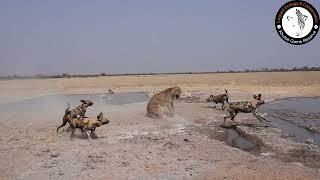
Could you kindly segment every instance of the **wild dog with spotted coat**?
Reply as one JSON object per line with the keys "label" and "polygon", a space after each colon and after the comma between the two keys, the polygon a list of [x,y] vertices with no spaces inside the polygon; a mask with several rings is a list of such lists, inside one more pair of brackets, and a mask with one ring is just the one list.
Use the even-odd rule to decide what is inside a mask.
{"label": "wild dog with spotted coat", "polygon": [[[228,104],[229,96],[227,91],[225,88],[225,93],[223,94],[218,95],[214,96],[215,95],[210,95],[209,98],[206,99],[207,102],[214,102],[216,104],[222,104],[222,109],[224,109],[225,103],[226,101]],[[216,107],[215,105],[214,108]]]}
{"label": "wild dog with spotted coat", "polygon": [[82,104],[77,107],[71,110],[70,109],[70,104],[68,104],[68,106],[65,111],[65,113],[63,117],[63,122],[57,129],[57,133],[59,129],[64,126],[65,126],[68,122],[70,126],[73,126],[72,121],[75,118],[77,118],[81,120],[85,117],[86,110],[88,107],[93,105],[93,102],[89,100],[80,100],[81,103]]}
{"label": "wild dog with spotted coat", "polygon": [[72,137],[74,133],[76,128],[80,129],[83,132],[85,132],[90,140],[90,141],[92,140],[90,135],[88,131],[91,131],[91,135],[92,133],[95,137],[100,138],[95,132],[96,128],[109,123],[110,122],[109,119],[105,118],[102,112],[100,112],[98,116],[95,118],[88,118],[86,117],[82,120],[77,118],[73,118],[72,121],[73,126],[70,126],[72,131],[71,133],[71,137]]}
{"label": "wild dog with spotted coat", "polygon": [[[251,101],[233,102],[227,103],[229,102],[225,102],[225,109],[229,114],[229,115],[224,117],[224,121],[223,123],[224,125],[226,121],[228,117],[229,118],[233,121],[234,121],[234,119],[239,112],[244,113],[253,113],[253,115],[257,117],[257,107],[265,103],[264,102],[261,98],[263,96],[260,94],[252,96],[255,98]],[[258,119],[261,121],[259,118]]]}

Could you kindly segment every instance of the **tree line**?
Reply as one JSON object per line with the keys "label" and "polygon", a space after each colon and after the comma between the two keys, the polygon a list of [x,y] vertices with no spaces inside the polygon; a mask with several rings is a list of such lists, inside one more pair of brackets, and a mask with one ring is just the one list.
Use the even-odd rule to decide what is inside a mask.
{"label": "tree line", "polygon": [[63,73],[60,75],[42,75],[42,74],[30,76],[13,75],[9,76],[0,76],[0,80],[17,79],[39,79],[60,78],[69,78],[76,77],[85,78],[89,77],[110,76],[118,76],[139,75],[150,75],[171,74],[200,74],[221,73],[239,73],[260,72],[282,72],[303,71],[320,71],[320,65],[319,67],[315,67],[303,66],[304,67],[283,68],[267,68],[255,69],[235,70],[216,71],[208,72],[186,72],[166,73],[134,73],[114,74],[103,73],[97,74],[75,74]]}

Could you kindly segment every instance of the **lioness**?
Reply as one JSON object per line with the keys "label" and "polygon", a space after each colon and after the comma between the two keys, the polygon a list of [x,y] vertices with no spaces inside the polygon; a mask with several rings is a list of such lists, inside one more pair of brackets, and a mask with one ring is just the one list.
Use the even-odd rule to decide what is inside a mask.
{"label": "lioness", "polygon": [[158,93],[152,96],[147,106],[147,114],[149,117],[156,118],[163,118],[165,107],[170,112],[166,113],[171,116],[175,115],[174,114],[174,108],[173,103],[174,99],[178,99],[180,96],[182,92],[181,88],[176,86],[177,87],[172,87]]}

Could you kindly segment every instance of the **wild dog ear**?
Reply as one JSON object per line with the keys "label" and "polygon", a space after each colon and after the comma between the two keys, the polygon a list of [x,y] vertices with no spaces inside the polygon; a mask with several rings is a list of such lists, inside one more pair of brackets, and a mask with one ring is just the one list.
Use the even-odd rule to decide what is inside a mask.
{"label": "wild dog ear", "polygon": [[257,95],[253,95],[253,98],[256,99],[257,99]]}
{"label": "wild dog ear", "polygon": [[263,96],[260,94],[258,94],[258,98],[261,98]]}
{"label": "wild dog ear", "polygon": [[81,103],[85,104],[87,102],[84,100],[80,100]]}
{"label": "wild dog ear", "polygon": [[101,111],[97,117],[97,119],[99,119],[103,118],[103,113]]}
{"label": "wild dog ear", "polygon": [[85,102],[88,106],[92,106],[93,104],[93,102],[89,100],[85,100]]}

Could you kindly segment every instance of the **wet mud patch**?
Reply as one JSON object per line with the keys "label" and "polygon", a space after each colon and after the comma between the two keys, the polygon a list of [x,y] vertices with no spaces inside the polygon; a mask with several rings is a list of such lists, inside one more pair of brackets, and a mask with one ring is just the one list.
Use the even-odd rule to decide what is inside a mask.
{"label": "wet mud patch", "polygon": [[240,133],[241,134],[246,137],[252,138],[259,142],[261,148],[260,152],[262,156],[269,156],[283,162],[297,163],[308,167],[315,168],[320,168],[320,150],[317,145],[311,144],[301,143],[293,141],[286,133],[276,128],[272,127],[260,128],[256,128],[245,126],[238,126],[237,128]]}
{"label": "wet mud patch", "polygon": [[278,153],[277,158],[285,162],[300,162],[304,165],[308,167],[315,168],[319,168],[320,166],[320,151],[316,148],[310,146],[308,147],[301,146],[303,147],[299,147],[292,149],[290,149],[287,154],[279,154]]}
{"label": "wet mud patch", "polygon": [[186,131],[190,133],[192,133],[196,132],[200,134],[204,135],[210,138],[210,139],[214,139],[223,142],[227,145],[244,151],[251,152],[255,154],[259,153],[261,148],[261,144],[258,140],[253,137],[247,136],[239,131],[238,132],[237,126],[229,126],[228,128],[224,128],[218,125],[209,124],[207,125],[197,125],[199,126],[190,125],[186,127]]}

